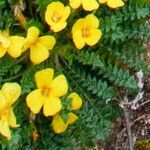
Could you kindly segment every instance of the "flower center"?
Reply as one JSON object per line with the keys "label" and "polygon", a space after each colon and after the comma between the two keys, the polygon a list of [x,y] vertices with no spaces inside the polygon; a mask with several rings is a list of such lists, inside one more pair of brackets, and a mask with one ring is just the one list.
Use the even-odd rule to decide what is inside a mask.
{"label": "flower center", "polygon": [[57,23],[61,18],[61,16],[59,16],[59,15],[55,13],[52,18],[53,22]]}
{"label": "flower center", "polygon": [[46,97],[49,95],[50,89],[48,88],[43,88],[42,91],[42,95]]}
{"label": "flower center", "polygon": [[89,30],[85,28],[86,29],[82,29],[82,35],[83,37],[87,37],[89,34]]}

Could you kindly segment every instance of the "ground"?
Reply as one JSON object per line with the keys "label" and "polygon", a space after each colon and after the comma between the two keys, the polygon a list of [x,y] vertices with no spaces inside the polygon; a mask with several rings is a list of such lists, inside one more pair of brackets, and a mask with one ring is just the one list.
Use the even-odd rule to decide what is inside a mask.
{"label": "ground", "polygon": [[[137,150],[150,150],[150,75],[147,75],[144,80],[144,86],[142,90],[144,92],[144,96],[143,97],[138,103],[139,105],[136,110],[133,110],[129,107],[128,106],[127,111],[129,115],[129,123],[131,127],[131,132],[133,137],[134,149]],[[113,127],[110,137],[111,137],[111,141],[108,143],[99,142],[95,147],[95,148],[91,150],[127,150],[129,149],[128,138],[129,140],[127,133],[125,124],[125,120],[123,116],[121,117],[116,119],[113,124],[114,124]],[[148,52],[146,57],[145,58],[148,65],[150,71],[150,44],[146,47],[148,47]],[[133,99],[134,97],[134,95],[130,96],[129,95],[129,99]]]}

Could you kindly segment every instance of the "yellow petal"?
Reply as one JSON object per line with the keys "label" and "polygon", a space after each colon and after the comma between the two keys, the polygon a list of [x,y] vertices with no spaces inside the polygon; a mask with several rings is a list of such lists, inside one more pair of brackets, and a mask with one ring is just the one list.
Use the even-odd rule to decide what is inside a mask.
{"label": "yellow petal", "polygon": [[107,2],[107,0],[98,0],[101,4],[102,2],[102,4]]}
{"label": "yellow petal", "polygon": [[33,26],[29,28],[27,32],[27,36],[25,41],[24,50],[27,49],[38,39],[40,32],[38,28],[34,26]]}
{"label": "yellow petal", "polygon": [[114,9],[120,7],[124,6],[124,2],[121,0],[108,0],[107,3],[107,4],[109,7]]}
{"label": "yellow petal", "polygon": [[22,53],[23,47],[25,42],[25,38],[23,37],[16,36],[12,36],[10,37],[11,43],[11,44],[7,50],[8,54],[15,58],[19,57]]}
{"label": "yellow petal", "polygon": [[32,27],[30,27],[27,32],[27,36],[26,40],[30,42],[30,43],[34,43],[37,39],[39,36],[40,32],[38,28],[34,26]]}
{"label": "yellow petal", "polygon": [[6,103],[8,102],[7,101],[3,94],[3,93],[0,89],[0,118],[1,116],[4,112],[4,110],[10,105]]}
{"label": "yellow petal", "polygon": [[55,114],[57,115],[53,116],[52,125],[54,132],[58,134],[63,132],[66,131],[67,127],[67,123],[66,125],[62,118],[59,114]]}
{"label": "yellow petal", "polygon": [[56,12],[56,9],[58,13],[59,12],[58,14],[63,14],[64,8],[64,4],[63,3],[58,1],[59,2],[55,2],[51,3],[53,6],[53,8]]}
{"label": "yellow petal", "polygon": [[57,76],[55,79],[54,77],[54,81],[53,79],[51,83],[51,87],[50,91],[52,96],[59,97],[64,96],[68,91],[68,84],[65,76],[64,75],[61,75]]}
{"label": "yellow petal", "polygon": [[8,111],[10,112],[7,114],[7,118],[9,126],[15,128],[19,127],[19,125],[17,125],[16,120],[16,118],[12,108]]}
{"label": "yellow petal", "polygon": [[15,83],[5,83],[2,87],[2,91],[4,96],[9,103],[10,105],[14,103],[19,97],[21,93],[21,88],[19,84]]}
{"label": "yellow petal", "polygon": [[58,32],[62,30],[67,26],[67,22],[65,21],[60,21],[62,22],[54,23],[51,25],[51,30],[55,31],[53,32]]}
{"label": "yellow petal", "polygon": [[6,140],[10,140],[11,139],[11,135],[8,123],[7,119],[4,115],[0,120],[0,133],[8,139]]}
{"label": "yellow petal", "polygon": [[0,58],[4,56],[6,52],[6,48],[3,47],[1,43],[0,44]]}
{"label": "yellow petal", "polygon": [[82,31],[79,30],[73,33],[73,41],[75,45],[78,49],[82,49],[85,45],[85,41],[83,37],[82,36]]}
{"label": "yellow petal", "polygon": [[86,23],[88,29],[95,29],[99,27],[99,21],[97,17],[92,14],[88,15],[87,15],[85,19]]}
{"label": "yellow petal", "polygon": [[10,38],[0,33],[0,42],[4,48],[8,48],[10,46],[11,42],[11,40],[9,39]]}
{"label": "yellow petal", "polygon": [[56,5],[55,2],[52,2],[52,3],[48,5],[45,13],[45,20],[48,25],[51,26],[52,21],[53,23],[52,19],[55,13],[57,7],[54,6]]}
{"label": "yellow petal", "polygon": [[0,107],[6,103],[7,101],[3,94],[2,90],[0,90]]}
{"label": "yellow petal", "polygon": [[39,112],[44,103],[44,99],[45,100],[43,96],[42,95],[42,91],[39,89],[37,90],[32,91],[29,95],[28,95],[26,99],[27,105],[34,114],[40,113]]}
{"label": "yellow petal", "polygon": [[90,30],[90,35],[89,36],[85,38],[86,43],[90,46],[92,46],[96,44],[100,39],[102,35],[102,32],[101,31],[97,29],[92,29],[94,30]]}
{"label": "yellow petal", "polygon": [[80,7],[82,0],[69,0],[70,6],[74,9],[76,9]]}
{"label": "yellow petal", "polygon": [[51,83],[54,73],[54,70],[52,69],[48,69],[50,68],[39,71],[35,74],[35,78],[36,82],[38,88],[46,88],[47,87],[48,88]]}
{"label": "yellow petal", "polygon": [[56,41],[54,37],[52,36],[47,36],[49,35],[40,37],[38,41],[43,45],[49,50],[53,49],[53,48],[56,43]]}
{"label": "yellow petal", "polygon": [[[64,4],[60,2],[53,2],[51,3],[47,6],[47,10],[46,15],[48,15],[52,13],[53,15],[55,13],[59,15],[63,14],[64,8]],[[47,18],[50,19],[52,18]]]}
{"label": "yellow petal", "polygon": [[93,10],[98,9],[99,5],[97,1],[95,0],[82,0],[82,3],[84,10],[88,11],[92,11]]}
{"label": "yellow petal", "polygon": [[44,106],[43,111],[45,116],[52,116],[59,112],[61,110],[62,106],[61,102],[59,98],[50,96],[51,97],[47,97],[44,103]]}
{"label": "yellow petal", "polygon": [[47,48],[40,43],[39,42],[31,46],[30,51],[30,57],[31,61],[35,64],[38,64],[46,60],[49,56],[49,52]]}
{"label": "yellow petal", "polygon": [[69,100],[70,98],[72,102],[72,110],[76,110],[80,108],[82,105],[82,100],[78,94],[74,92],[72,93],[68,96]]}
{"label": "yellow petal", "polygon": [[79,30],[81,31],[83,29],[87,27],[87,23],[86,23],[84,18],[80,18],[82,19],[78,19],[73,26],[72,30],[72,34],[73,33]]}
{"label": "yellow petal", "polygon": [[65,6],[67,7],[64,7],[63,15],[62,16],[62,20],[64,21],[69,17],[70,13],[70,11],[71,11],[69,6]]}
{"label": "yellow petal", "polygon": [[71,124],[75,122],[77,119],[78,121],[78,117],[73,113],[68,113],[68,117],[67,124]]}
{"label": "yellow petal", "polygon": [[10,46],[11,42],[9,38],[10,37],[4,36],[0,31],[0,57],[3,57],[5,54],[8,47]]}

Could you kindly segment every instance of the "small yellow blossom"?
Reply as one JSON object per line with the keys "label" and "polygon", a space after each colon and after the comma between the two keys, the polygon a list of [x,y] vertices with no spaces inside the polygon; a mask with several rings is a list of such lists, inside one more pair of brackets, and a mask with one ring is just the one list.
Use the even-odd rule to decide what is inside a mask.
{"label": "small yellow blossom", "polygon": [[18,57],[22,54],[23,50],[23,48],[22,50],[25,41],[24,37],[16,36],[9,36],[9,35],[5,33],[5,34],[1,32],[0,33],[0,58],[4,56],[6,53],[7,52],[8,54],[14,58],[17,58]]}
{"label": "small yellow blossom", "polygon": [[102,34],[101,30],[98,29],[99,25],[99,21],[96,16],[95,16],[91,14],[89,15],[88,15],[84,18],[78,19],[73,26],[72,31],[73,36],[73,40],[75,44],[78,49],[82,49],[85,45],[86,44],[90,46],[92,46],[96,44],[100,39],[102,35]]}
{"label": "small yellow blossom", "polygon": [[82,100],[79,95],[75,92],[71,93],[68,97],[72,102],[71,101],[72,107],[71,108],[72,110],[76,110],[80,108],[82,105]]}
{"label": "small yellow blossom", "polygon": [[16,17],[20,24],[20,26],[21,24],[24,28],[26,23],[26,18],[25,17],[21,11],[17,11],[19,12],[16,14]]}
{"label": "small yellow blossom", "polygon": [[99,2],[103,4],[104,3],[106,3],[110,8],[114,9],[124,6],[124,2],[121,0],[98,0]]}
{"label": "small yellow blossom", "polygon": [[43,111],[45,116],[52,116],[59,112],[61,110],[62,106],[60,98],[66,94],[68,90],[68,86],[67,81],[64,75],[59,75],[53,79],[54,71],[53,69],[48,69],[50,68],[39,71],[35,74],[35,78],[37,86],[38,89],[35,90],[30,93],[26,98],[27,104],[31,111],[35,114],[39,113],[43,105]]}
{"label": "small yellow blossom", "polygon": [[75,9],[79,8],[82,3],[82,5],[84,10],[88,11],[92,11],[93,10],[98,9],[99,5],[97,1],[95,0],[69,0],[70,4],[70,6],[74,9]]}
{"label": "small yellow blossom", "polygon": [[11,139],[11,135],[10,131],[9,126],[13,128],[15,128],[19,126],[19,125],[16,124],[16,119],[15,115],[13,111],[12,104],[17,100],[21,93],[21,87],[16,83],[5,83],[2,87],[0,91],[0,133],[4,136],[9,140]]}
{"label": "small yellow blossom", "polygon": [[52,36],[48,35],[40,37],[39,36],[40,32],[38,28],[34,26],[28,29],[27,35],[24,46],[24,50],[28,49],[29,47],[30,49],[30,57],[31,61],[35,64],[38,64],[46,60],[49,56],[49,50],[52,50],[56,42],[55,38]]}
{"label": "small yellow blossom", "polygon": [[62,30],[67,26],[67,22],[66,21],[70,14],[70,7],[68,6],[65,7],[63,3],[59,2],[52,2],[52,3],[48,5],[45,13],[45,19],[46,23],[50,26],[51,30],[55,31],[53,32],[58,32]]}
{"label": "small yellow blossom", "polygon": [[32,136],[34,143],[36,143],[38,139],[39,136],[38,133],[37,129],[35,129],[32,135]]}
{"label": "small yellow blossom", "polygon": [[[67,114],[67,120],[65,123],[62,117],[57,112],[57,114],[53,116],[52,125],[54,132],[58,134],[63,132],[66,131],[67,127],[68,129],[68,125],[72,124],[79,118],[73,113],[71,112]],[[72,110],[76,110],[80,108],[82,105],[82,100],[78,94],[74,92],[72,93],[67,97],[72,101]]]}

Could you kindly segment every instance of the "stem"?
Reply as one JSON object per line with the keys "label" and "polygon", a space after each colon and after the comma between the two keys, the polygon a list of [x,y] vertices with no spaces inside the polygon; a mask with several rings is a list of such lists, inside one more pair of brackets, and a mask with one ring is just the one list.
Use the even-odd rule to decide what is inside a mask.
{"label": "stem", "polygon": [[125,124],[127,131],[128,138],[129,144],[129,146],[130,150],[133,150],[133,140],[132,136],[130,123],[129,120],[129,115],[125,106],[124,105],[123,110],[125,120]]}
{"label": "stem", "polygon": [[17,60],[17,64],[18,64],[28,57],[29,55],[29,53],[26,53],[26,54],[22,56],[22,57]]}
{"label": "stem", "polygon": [[19,74],[9,78],[4,79],[3,82],[8,82],[12,80],[16,79],[22,75],[22,73]]}
{"label": "stem", "polygon": [[[125,121],[125,125],[127,132],[128,139],[129,145],[129,149],[132,150],[133,150],[133,140],[131,130],[131,126],[129,120],[129,115],[126,108],[126,105],[123,105],[123,113]],[[114,88],[116,92],[117,93],[120,100],[121,101],[123,101],[123,99],[118,90],[114,85]]]}
{"label": "stem", "polygon": [[56,65],[56,69],[60,71],[61,71],[60,66],[59,59],[57,54],[55,54],[55,56],[54,60]]}

